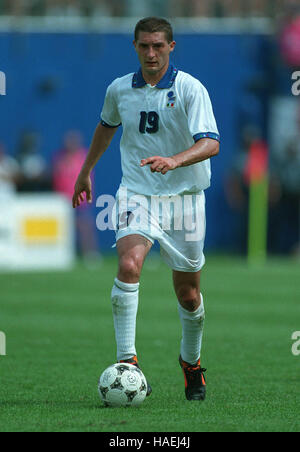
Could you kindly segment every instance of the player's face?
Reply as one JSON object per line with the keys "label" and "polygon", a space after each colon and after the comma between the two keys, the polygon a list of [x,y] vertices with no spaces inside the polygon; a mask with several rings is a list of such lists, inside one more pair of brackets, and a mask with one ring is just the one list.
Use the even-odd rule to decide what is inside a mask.
{"label": "player's face", "polygon": [[152,33],[144,32],[140,32],[139,36],[137,41],[134,41],[134,44],[143,72],[150,75],[154,76],[165,70],[169,64],[169,57],[170,53],[174,50],[175,45],[174,41],[170,43],[167,40],[164,32],[158,32]]}

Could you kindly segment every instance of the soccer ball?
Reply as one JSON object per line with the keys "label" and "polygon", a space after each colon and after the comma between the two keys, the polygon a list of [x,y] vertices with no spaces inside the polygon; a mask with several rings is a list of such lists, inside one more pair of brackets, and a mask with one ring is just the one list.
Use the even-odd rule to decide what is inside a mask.
{"label": "soccer ball", "polygon": [[116,363],[107,368],[100,377],[98,385],[98,389],[100,397],[106,406],[112,406],[116,407],[127,406],[138,406],[144,401],[147,391],[147,382],[145,377],[141,370],[132,364],[124,363]]}

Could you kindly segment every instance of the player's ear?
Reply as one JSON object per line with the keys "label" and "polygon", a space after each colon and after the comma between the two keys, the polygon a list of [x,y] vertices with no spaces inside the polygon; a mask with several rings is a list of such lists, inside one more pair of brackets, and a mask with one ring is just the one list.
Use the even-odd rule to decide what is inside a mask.
{"label": "player's ear", "polygon": [[177,42],[173,41],[169,44],[170,48],[170,52],[173,52],[175,48],[176,44],[176,43]]}
{"label": "player's ear", "polygon": [[138,43],[134,40],[133,39],[133,44],[136,51],[137,44]]}

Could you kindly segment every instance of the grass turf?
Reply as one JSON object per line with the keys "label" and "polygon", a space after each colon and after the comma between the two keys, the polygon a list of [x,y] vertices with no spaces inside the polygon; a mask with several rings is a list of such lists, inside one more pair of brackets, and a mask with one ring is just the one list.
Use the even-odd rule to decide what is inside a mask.
{"label": "grass turf", "polygon": [[155,258],[146,262],[141,282],[137,335],[137,346],[142,368],[153,387],[153,394],[138,408],[103,408],[97,393],[97,380],[101,372],[115,361],[115,345],[110,300],[110,292],[116,269],[116,259],[107,257],[99,269],[88,270],[79,265],[73,271],[62,273],[0,274],[1,300],[0,330],[5,332],[7,339],[7,356],[0,358],[0,431],[72,431],[143,432],[300,431],[300,357],[291,355],[292,333],[300,330],[300,304],[299,263],[286,260],[272,260],[264,267],[250,268],[241,258],[209,257],[201,278],[207,313],[201,365],[207,368],[208,395],[205,403],[185,401],[183,377],[178,364],[179,346],[181,331],[169,268]]}

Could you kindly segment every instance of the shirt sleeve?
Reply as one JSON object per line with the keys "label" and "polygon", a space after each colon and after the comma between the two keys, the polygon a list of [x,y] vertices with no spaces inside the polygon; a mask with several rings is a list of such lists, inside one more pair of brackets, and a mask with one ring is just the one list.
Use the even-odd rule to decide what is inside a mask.
{"label": "shirt sleeve", "polygon": [[107,89],[104,103],[103,108],[101,114],[101,125],[108,127],[117,127],[121,125],[121,119],[119,114],[117,101],[116,98],[116,87],[113,82]]}
{"label": "shirt sleeve", "polygon": [[196,142],[203,138],[211,138],[220,141],[220,137],[213,111],[211,101],[208,93],[206,89],[199,81],[196,81],[192,84],[190,84],[186,102],[186,109],[188,117],[188,124],[190,132],[195,142]]}

